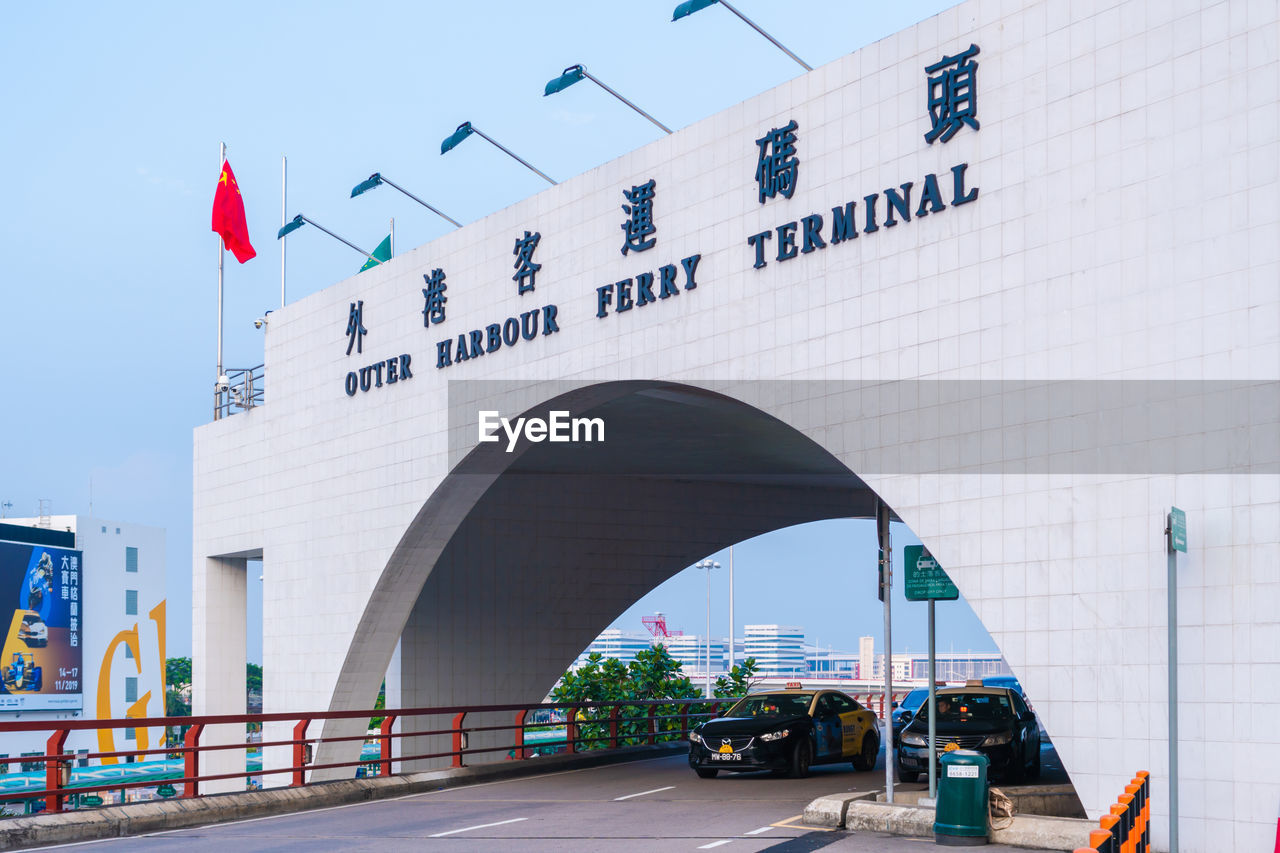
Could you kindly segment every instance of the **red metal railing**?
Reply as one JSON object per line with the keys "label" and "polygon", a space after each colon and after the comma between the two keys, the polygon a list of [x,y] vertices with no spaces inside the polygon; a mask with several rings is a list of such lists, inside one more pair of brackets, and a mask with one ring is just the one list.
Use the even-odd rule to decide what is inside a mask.
{"label": "red metal railing", "polygon": [[[391,776],[397,763],[448,759],[452,767],[464,767],[470,758],[505,753],[505,759],[527,759],[547,749],[572,753],[686,739],[691,727],[736,699],[636,700],[600,702],[438,707],[363,711],[134,718],[111,720],[0,721],[0,732],[49,732],[45,755],[23,755],[23,762],[45,765],[45,788],[0,793],[0,802],[43,799],[46,812],[63,812],[68,796],[100,790],[118,791],[158,786],[157,779],[107,781],[71,786],[73,760],[111,759],[133,761],[149,756],[182,757],[182,777],[162,781],[181,788],[181,798],[200,797],[202,783],[259,776],[287,774],[290,786],[306,786],[308,771],[376,765],[376,775]],[[65,744],[71,731],[158,728],[185,728],[181,746],[171,741],[155,748],[79,753],[65,752]],[[290,747],[291,760],[288,766],[212,774],[201,771],[201,756],[215,751],[264,749],[268,747]],[[291,722],[291,738],[282,740],[209,744],[200,742],[210,726],[244,726]],[[312,750],[321,743],[363,742],[378,741],[378,758],[315,764]],[[311,724],[328,720],[380,718],[378,733],[338,737],[308,737]],[[451,748],[447,751],[393,756],[394,739],[449,736]],[[470,747],[469,739],[472,734],[511,732],[510,744]],[[531,745],[526,736],[530,730],[564,726],[564,737]],[[885,719],[883,693],[853,693],[853,698]],[[511,724],[467,725],[468,715],[512,713]],[[393,726],[412,720],[425,721],[426,728],[395,732]],[[559,719],[531,721],[531,713],[544,709]],[[895,702],[906,694],[894,692]]]}
{"label": "red metal railing", "polygon": [[[263,775],[287,774],[292,786],[306,786],[308,771],[369,765],[368,759],[314,764],[312,747],[325,743],[378,740],[377,776],[391,776],[396,763],[448,759],[452,767],[464,767],[472,757],[506,753],[506,759],[525,759],[544,749],[573,753],[593,749],[616,749],[624,746],[686,739],[692,724],[712,716],[733,699],[688,699],[443,707],[332,712],[134,718],[112,720],[0,721],[0,732],[50,732],[44,755],[23,755],[23,762],[45,765],[45,789],[0,792],[0,801],[43,799],[46,812],[63,812],[69,794],[151,787],[164,783],[180,786],[182,798],[200,797],[201,783]],[[184,765],[180,779],[109,781],[70,788],[72,761],[98,759],[137,760],[148,756],[181,757]],[[172,743],[146,749],[69,753],[64,748],[71,731],[156,728],[185,728],[181,746]],[[214,751],[263,749],[267,747],[291,747],[290,766],[214,774],[201,773],[201,756]],[[200,740],[210,726],[244,726],[269,723],[293,723],[290,739],[203,745]],[[382,717],[377,735],[308,738],[308,728],[315,722],[343,719],[369,719]],[[394,739],[448,735],[452,746],[449,751],[393,756]],[[469,747],[471,734],[511,732],[511,742],[496,746]],[[565,727],[565,738],[529,745],[526,738],[528,730]],[[467,715],[512,713],[511,724],[467,725]],[[396,732],[392,730],[397,721],[426,720],[426,728]],[[530,721],[531,712],[545,709],[561,719]],[[431,723],[432,718],[448,719],[448,723]]]}

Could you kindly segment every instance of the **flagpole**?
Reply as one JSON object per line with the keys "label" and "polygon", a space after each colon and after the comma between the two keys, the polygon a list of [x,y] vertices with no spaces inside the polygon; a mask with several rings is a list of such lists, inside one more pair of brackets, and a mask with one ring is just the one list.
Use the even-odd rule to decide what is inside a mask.
{"label": "flagpole", "polygon": [[[219,235],[218,272],[218,291],[217,295],[218,307],[217,342],[217,373],[216,384],[220,384],[223,373],[223,336],[224,308],[223,304],[224,282],[224,243],[221,235]],[[219,169],[220,173],[225,166],[226,158],[226,145],[223,141],[220,145],[220,164]]]}
{"label": "flagpole", "polygon": [[389,237],[389,257],[394,257],[394,220],[393,216],[390,220]]}
{"label": "flagpole", "polygon": [[[282,191],[281,214],[281,228],[287,223],[286,205],[287,183],[287,157],[282,153]],[[286,239],[281,239],[281,289],[280,306],[284,307],[286,299]]]}

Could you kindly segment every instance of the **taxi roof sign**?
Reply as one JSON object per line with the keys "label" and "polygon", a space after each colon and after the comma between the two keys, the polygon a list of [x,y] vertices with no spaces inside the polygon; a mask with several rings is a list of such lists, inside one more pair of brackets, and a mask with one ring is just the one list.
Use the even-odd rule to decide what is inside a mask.
{"label": "taxi roof sign", "polygon": [[802,689],[802,683],[799,681],[788,681],[785,685],[785,689]]}

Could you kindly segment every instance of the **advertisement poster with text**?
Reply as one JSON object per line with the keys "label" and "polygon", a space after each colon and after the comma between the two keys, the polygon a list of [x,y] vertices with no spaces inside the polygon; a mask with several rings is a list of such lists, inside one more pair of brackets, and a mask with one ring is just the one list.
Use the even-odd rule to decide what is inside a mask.
{"label": "advertisement poster with text", "polygon": [[4,637],[0,655],[0,712],[30,710],[75,710],[83,708],[82,597],[83,556],[81,551],[41,545],[0,542],[0,630]]}

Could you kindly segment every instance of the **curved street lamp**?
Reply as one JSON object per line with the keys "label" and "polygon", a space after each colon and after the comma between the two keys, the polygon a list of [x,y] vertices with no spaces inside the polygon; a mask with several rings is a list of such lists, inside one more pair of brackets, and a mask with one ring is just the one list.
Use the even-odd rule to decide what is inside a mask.
{"label": "curved street lamp", "polygon": [[707,584],[706,635],[706,659],[705,682],[705,698],[712,698],[711,677],[711,640],[710,617],[710,571],[721,568],[720,562],[705,559],[695,564],[695,568],[706,570]]}
{"label": "curved street lamp", "polygon": [[675,7],[672,20],[673,22],[710,6],[718,4],[723,6],[789,56],[807,71],[814,70],[809,65],[725,0],[686,0]]}
{"label": "curved street lamp", "polygon": [[438,209],[382,176],[380,172],[375,172],[367,179],[359,183],[352,189],[350,198],[354,198],[384,183],[392,187],[449,222],[456,228],[461,228],[461,224]]}
{"label": "curved street lamp", "polygon": [[441,151],[442,155],[453,149],[465,139],[473,133],[484,139],[553,185],[559,183],[475,127],[467,120],[459,125],[453,133],[441,142]]}
{"label": "curved street lamp", "polygon": [[364,255],[376,264],[380,264],[384,261],[365,251],[349,241],[321,226],[303,215],[298,214],[278,230],[277,239],[281,239],[306,224],[310,224],[347,246]]}
{"label": "curved street lamp", "polygon": [[582,64],[576,64],[565,69],[560,76],[548,82],[544,90],[544,97],[562,91],[582,79],[588,79],[668,134],[672,134],[672,130],[648,113],[588,72]]}

